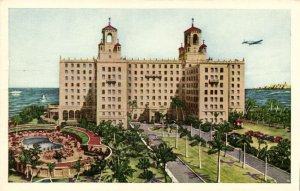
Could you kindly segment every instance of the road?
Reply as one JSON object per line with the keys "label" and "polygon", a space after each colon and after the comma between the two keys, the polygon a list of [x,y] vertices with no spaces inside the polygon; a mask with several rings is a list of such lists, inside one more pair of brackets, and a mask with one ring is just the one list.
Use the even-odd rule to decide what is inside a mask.
{"label": "road", "polygon": [[[291,181],[291,174],[278,168],[270,164],[268,164],[268,170],[267,175],[272,178],[278,183],[290,183]],[[265,162],[251,155],[246,153],[246,164],[251,167],[255,169],[263,174],[265,169]],[[149,130],[149,128],[153,126],[153,124],[141,124],[141,129],[143,129],[145,133],[149,136],[149,138],[153,140],[155,144],[158,144],[158,139],[155,138],[159,136],[164,136],[175,137],[175,133],[168,133],[154,132]],[[228,155],[238,160],[241,159],[242,161],[243,157],[243,152],[236,148],[233,151],[227,152],[227,156]],[[209,132],[205,132],[201,131],[201,137],[207,141],[211,141],[211,133]],[[194,128],[192,128],[192,136],[199,134],[199,130]],[[186,128],[190,131],[191,131],[191,127],[189,126],[184,126],[182,127]]]}

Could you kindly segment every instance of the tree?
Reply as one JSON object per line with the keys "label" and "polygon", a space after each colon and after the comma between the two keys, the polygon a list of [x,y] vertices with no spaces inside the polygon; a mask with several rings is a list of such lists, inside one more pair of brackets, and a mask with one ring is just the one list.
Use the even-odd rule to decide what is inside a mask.
{"label": "tree", "polygon": [[151,165],[149,159],[145,157],[141,158],[140,158],[137,165],[135,166],[138,168],[144,171],[140,174],[141,179],[142,178],[144,178],[148,180],[152,178],[153,177],[153,173],[147,169],[150,168]]}
{"label": "tree", "polygon": [[106,168],[108,164],[107,160],[103,160],[98,158],[93,162],[92,166],[93,170],[97,171],[99,173],[99,177],[98,181],[100,184],[102,176],[102,175]]}
{"label": "tree", "polygon": [[57,121],[58,123],[59,116],[58,115],[54,115],[53,118],[53,120],[55,120],[57,126],[58,126]]}
{"label": "tree", "polygon": [[77,182],[80,172],[82,166],[83,168],[84,164],[82,164],[80,160],[77,160],[73,166],[70,167],[74,169],[75,169],[77,173],[75,182]]}
{"label": "tree", "polygon": [[84,128],[88,128],[89,124],[88,119],[84,116],[80,119],[79,123],[80,127]]}
{"label": "tree", "polygon": [[16,115],[12,117],[12,120],[13,122],[16,126],[16,136],[18,132],[18,130],[17,132],[18,128],[18,126],[21,122],[22,124],[22,117],[21,119],[20,115]]}
{"label": "tree", "polygon": [[47,163],[48,171],[50,180],[52,183],[52,178],[51,174],[53,171],[56,165],[56,163]]}
{"label": "tree", "polygon": [[268,149],[268,145],[266,143],[266,145],[263,149],[262,148],[259,152],[260,157],[264,159],[265,161],[265,165],[264,176],[264,180],[267,181],[267,176],[268,160],[269,158],[271,153],[270,152]]}
{"label": "tree", "polygon": [[132,177],[135,170],[132,168],[131,167],[129,163],[130,163],[128,159],[126,158],[121,160],[119,157],[120,156],[114,156],[110,162],[110,167],[113,173],[112,172],[111,178],[113,182],[128,182],[128,177]]}
{"label": "tree", "polygon": [[179,120],[178,107],[180,107],[181,103],[180,104],[180,99],[176,97],[173,97],[171,103],[171,107],[174,108],[175,108],[176,112],[176,120],[178,121]]}
{"label": "tree", "polygon": [[[225,121],[223,124],[220,125],[224,127],[222,127],[225,134],[225,144],[227,147],[228,143],[228,133],[232,131],[232,129],[230,125],[231,124]],[[224,157],[226,157],[226,150],[224,153]]]}
{"label": "tree", "polygon": [[9,164],[9,172],[10,170],[10,169],[14,169],[16,164],[15,154],[14,154],[13,150],[9,149],[9,162],[8,160]]}
{"label": "tree", "polygon": [[135,100],[129,100],[128,103],[128,105],[130,109],[130,113],[129,114],[130,120],[132,120],[132,115],[135,108],[137,108],[137,101]]}
{"label": "tree", "polygon": [[220,157],[221,151],[229,151],[233,150],[233,148],[225,145],[225,144],[222,139],[222,135],[223,133],[221,128],[220,130],[216,132],[214,137],[213,141],[211,141],[207,142],[209,143],[211,147],[208,151],[208,153],[209,155],[217,153],[218,154],[217,169],[217,183],[220,183],[221,181],[221,164]]}
{"label": "tree", "polygon": [[176,155],[173,153],[172,148],[170,148],[166,143],[162,143],[156,146],[152,147],[152,151],[150,154],[150,158],[152,158],[156,163],[157,168],[161,168],[164,174],[165,182],[167,182],[167,178],[166,167],[167,162],[171,161],[175,161],[176,159]]}
{"label": "tree", "polygon": [[189,138],[191,137],[189,132],[188,129],[181,127],[179,129],[180,138],[186,137],[185,138],[185,157],[188,158],[188,138]]}
{"label": "tree", "polygon": [[242,135],[238,138],[237,143],[239,143],[243,144],[243,152],[244,150],[243,159],[243,168],[245,168],[246,152],[246,146],[249,147],[250,147],[250,144],[253,143],[252,138],[252,137],[248,135],[244,135],[244,134]]}
{"label": "tree", "polygon": [[[251,113],[251,109],[252,109],[256,106],[256,102],[251,96],[246,102],[245,107],[245,111],[244,115],[248,120],[250,117]],[[250,120],[252,120],[251,118]]]}
{"label": "tree", "polygon": [[62,157],[63,158],[66,159],[66,158],[62,152],[61,151],[57,151],[57,149],[53,155],[53,158],[57,160],[57,162],[61,162]]}
{"label": "tree", "polygon": [[267,142],[260,138],[256,138],[258,143],[258,155],[257,155],[258,157],[261,150],[261,145],[264,144],[267,146]]}
{"label": "tree", "polygon": [[[190,144],[192,147],[198,145],[198,158],[199,166],[200,170],[202,168],[201,153],[201,146],[206,146],[206,142],[201,136],[201,133],[199,133],[200,135],[195,135],[193,138],[191,143]],[[200,128],[199,131],[200,132],[201,132]]]}
{"label": "tree", "polygon": [[288,139],[284,139],[277,144],[277,146],[272,146],[269,151],[270,157],[270,163],[284,170],[289,171],[290,171],[291,166],[291,143]]}

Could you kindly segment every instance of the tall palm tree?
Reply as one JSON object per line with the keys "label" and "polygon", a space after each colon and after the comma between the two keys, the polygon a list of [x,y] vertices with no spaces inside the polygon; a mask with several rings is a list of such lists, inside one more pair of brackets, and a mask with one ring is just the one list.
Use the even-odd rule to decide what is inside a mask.
{"label": "tall palm tree", "polygon": [[217,169],[217,183],[220,183],[221,181],[221,164],[220,157],[221,151],[227,151],[234,150],[230,147],[225,145],[224,141],[222,140],[223,132],[221,131],[217,131],[215,134],[213,141],[209,141],[208,143],[209,143],[211,147],[208,151],[208,153],[209,155],[217,153],[218,154]]}
{"label": "tall palm tree", "polygon": [[74,169],[75,169],[77,174],[76,177],[75,182],[77,182],[77,180],[78,180],[81,168],[81,166],[82,168],[84,164],[82,164],[80,160],[77,160],[73,166],[70,167]]}
{"label": "tall palm tree", "polygon": [[256,102],[251,96],[246,102],[245,106],[245,110],[244,117],[245,115],[247,119],[249,118],[251,110],[252,109],[256,106]]}
{"label": "tall palm tree", "polygon": [[198,160],[200,170],[202,168],[201,153],[201,146],[206,146],[206,141],[201,137],[201,133],[200,135],[195,135],[193,138],[191,143],[190,144],[192,147],[198,145]]}
{"label": "tall palm tree", "polygon": [[52,183],[52,178],[51,174],[53,171],[56,165],[56,163],[47,163],[48,171],[50,180]]}
{"label": "tall palm tree", "polygon": [[244,135],[244,134],[242,135],[238,138],[237,143],[239,143],[243,144],[243,152],[244,150],[243,157],[243,168],[245,168],[246,152],[246,146],[249,147],[252,142],[253,144],[252,137],[248,135]]}
{"label": "tall palm tree", "polygon": [[258,143],[258,152],[257,156],[259,156],[261,149],[261,145],[264,144],[267,146],[267,142],[260,138],[256,138]]}
{"label": "tall palm tree", "polygon": [[[225,144],[227,147],[228,143],[228,134],[232,129],[230,126],[230,122],[229,124],[226,120],[222,125],[223,130],[225,135]],[[226,157],[226,150],[224,153],[224,157]]]}
{"label": "tall palm tree", "polygon": [[157,168],[161,168],[164,174],[165,182],[167,182],[167,178],[166,167],[167,162],[171,161],[175,161],[176,159],[176,155],[173,153],[172,148],[170,148],[166,143],[162,143],[154,147],[152,147],[152,152],[149,154],[151,159],[152,158],[155,162],[156,160],[156,164]]}
{"label": "tall palm tree", "polygon": [[130,117],[132,121],[132,117],[134,109],[138,108],[137,107],[137,101],[135,100],[129,100],[128,103],[129,108],[131,109],[130,113]]}
{"label": "tall palm tree", "polygon": [[16,115],[12,117],[12,120],[13,122],[16,126],[16,136],[18,132],[18,126],[22,121],[22,117],[21,119],[20,115]]}
{"label": "tall palm tree", "polygon": [[174,97],[172,98],[171,107],[174,108],[175,108],[176,112],[176,120],[178,121],[179,120],[178,107],[180,107],[181,103],[180,104],[180,99],[176,97]]}
{"label": "tall palm tree", "polygon": [[188,129],[181,127],[179,128],[180,138],[186,137],[185,138],[185,157],[188,158],[188,139],[191,137],[189,132]]}
{"label": "tall palm tree", "polygon": [[130,163],[128,159],[127,158],[123,159],[120,159],[119,156],[114,156],[110,162],[110,167],[113,173],[111,176],[111,180],[114,182],[128,182],[128,177],[132,177],[135,170],[131,167],[129,163]]}

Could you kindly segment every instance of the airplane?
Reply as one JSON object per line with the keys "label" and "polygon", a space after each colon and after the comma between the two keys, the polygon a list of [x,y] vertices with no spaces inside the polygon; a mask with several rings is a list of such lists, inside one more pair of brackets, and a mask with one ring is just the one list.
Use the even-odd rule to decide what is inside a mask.
{"label": "airplane", "polygon": [[244,44],[253,45],[256,44],[262,44],[260,43],[264,40],[252,41],[247,41],[243,40],[245,41],[241,43]]}

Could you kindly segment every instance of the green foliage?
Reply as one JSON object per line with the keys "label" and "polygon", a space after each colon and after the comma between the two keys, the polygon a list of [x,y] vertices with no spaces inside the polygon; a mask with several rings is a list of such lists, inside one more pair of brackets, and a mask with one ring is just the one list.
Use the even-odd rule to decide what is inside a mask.
{"label": "green foliage", "polygon": [[[47,109],[43,106],[33,105],[23,108],[22,110],[19,114],[20,120],[18,120],[18,124],[22,124],[27,123],[33,120],[34,119],[40,119],[40,116],[43,115],[46,110]],[[13,116],[13,122],[14,120],[15,116],[14,118]]]}
{"label": "green foliage", "polygon": [[165,178],[165,182],[167,182],[167,174],[165,169],[167,162],[171,161],[175,161],[176,159],[176,155],[173,153],[172,148],[170,148],[167,144],[163,142],[157,146],[152,147],[152,151],[149,155],[156,163],[156,167],[161,169],[164,173]]}
{"label": "green foliage", "polygon": [[59,163],[63,157],[65,160],[66,158],[62,152],[60,151],[55,151],[54,155],[53,153],[53,158],[57,160]]}
{"label": "green foliage", "polygon": [[256,105],[256,103],[253,103],[253,99],[249,98],[246,103],[246,111],[247,111],[244,116],[245,118],[249,120],[258,122],[259,121],[263,123],[263,124],[267,124],[271,127],[276,126],[280,126],[284,128],[289,127],[290,127],[291,123],[291,112],[290,110],[286,108],[276,100],[274,99],[268,99],[266,103],[263,105]]}
{"label": "green foliage", "polygon": [[14,169],[16,164],[15,156],[14,152],[10,149],[9,150],[9,161],[8,159],[9,165],[9,169]]}
{"label": "green foliage", "polygon": [[82,117],[79,122],[79,126],[83,128],[87,128],[89,124],[87,118],[86,117]]}
{"label": "green foliage", "polygon": [[113,173],[111,179],[114,182],[128,182],[128,177],[132,177],[135,170],[131,167],[129,163],[130,163],[128,159],[127,158],[123,159],[121,159],[117,156],[114,156],[110,162],[110,164],[109,165]]}

